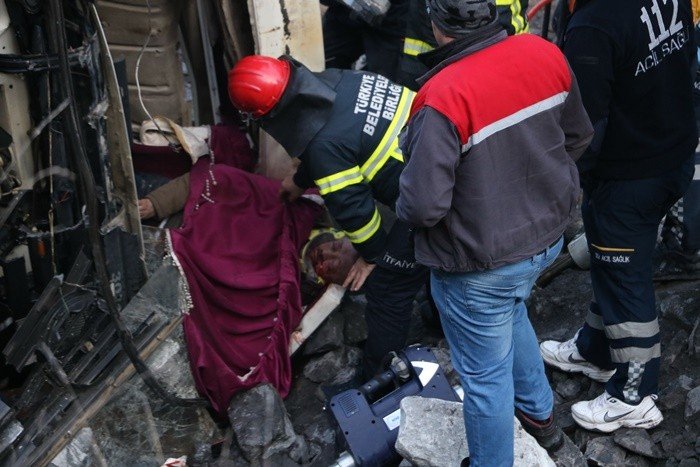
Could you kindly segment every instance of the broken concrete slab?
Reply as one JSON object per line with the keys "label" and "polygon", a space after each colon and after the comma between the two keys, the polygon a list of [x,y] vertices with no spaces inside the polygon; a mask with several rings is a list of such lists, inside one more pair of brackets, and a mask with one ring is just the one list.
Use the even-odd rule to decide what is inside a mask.
{"label": "broken concrete slab", "polygon": [[566,400],[570,400],[575,398],[582,390],[581,383],[576,379],[570,378],[560,382],[556,386],[556,392],[560,395]]}
{"label": "broken concrete slab", "polygon": [[90,428],[86,427],[79,431],[68,445],[53,459],[49,465],[51,467],[70,467],[94,465],[103,466],[107,465],[105,460],[96,443],[93,432]]}
{"label": "broken concrete slab", "polygon": [[629,451],[647,457],[659,459],[663,457],[663,454],[661,450],[653,441],[646,430],[638,429],[623,428],[618,430],[614,434],[613,439],[615,443]]}
{"label": "broken concrete slab", "polygon": [[314,355],[323,354],[341,347],[344,339],[343,332],[345,321],[345,317],[339,310],[335,310],[330,315],[309,338],[305,341],[303,348],[303,355],[309,356]]}
{"label": "broken concrete slab", "polygon": [[228,415],[237,443],[246,459],[252,463],[266,463],[270,465],[278,465],[288,459],[297,463],[307,462],[309,458],[308,446],[304,438],[296,434],[283,402],[277,391],[270,384],[262,384],[246,391],[241,392],[233,396],[229,406]]}
{"label": "broken concrete slab", "polygon": [[357,345],[366,340],[368,333],[365,318],[365,311],[366,301],[363,296],[349,296],[344,301],[340,309],[345,318],[344,329],[344,335],[345,343],[349,345]]}
{"label": "broken concrete slab", "polygon": [[319,357],[311,359],[304,367],[303,372],[304,376],[315,383],[340,384],[350,380],[355,376],[361,357],[361,352],[358,348],[347,346],[341,348],[327,353]]}
{"label": "broken concrete slab", "polygon": [[[462,460],[469,455],[461,403],[418,397],[406,397],[401,402],[401,419],[398,438],[396,442],[396,451],[415,466],[433,466],[438,467],[459,466]],[[516,465],[529,466],[533,465],[554,467],[554,463],[543,448],[521,427],[518,421],[514,418],[515,449],[514,456]]]}
{"label": "broken concrete slab", "polygon": [[684,414],[687,421],[695,420],[695,419],[700,411],[700,385],[688,392],[686,399],[685,410]]}
{"label": "broken concrete slab", "polygon": [[587,463],[586,460],[581,451],[573,441],[564,433],[564,442],[560,448],[553,452],[549,453],[552,459],[558,467],[586,467]]}
{"label": "broken concrete slab", "polygon": [[613,441],[612,437],[603,436],[598,438],[593,439],[588,442],[585,455],[589,465],[604,467],[610,467],[622,465],[626,457],[626,452]]}

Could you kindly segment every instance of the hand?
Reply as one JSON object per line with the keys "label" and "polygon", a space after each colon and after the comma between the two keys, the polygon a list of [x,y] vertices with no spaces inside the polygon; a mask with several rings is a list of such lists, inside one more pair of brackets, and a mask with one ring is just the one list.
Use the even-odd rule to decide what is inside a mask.
{"label": "hand", "polygon": [[153,204],[150,199],[146,198],[138,200],[138,208],[139,214],[141,219],[148,219],[154,217],[156,214]]}
{"label": "hand", "polygon": [[292,177],[289,176],[282,180],[279,192],[279,196],[282,201],[291,202],[295,201],[303,194],[305,190],[297,186],[294,182]]}
{"label": "hand", "polygon": [[363,285],[367,278],[377,265],[368,263],[364,259],[360,257],[356,261],[351,268],[347,276],[343,285],[346,288],[350,287],[350,290],[354,292],[358,291]]}

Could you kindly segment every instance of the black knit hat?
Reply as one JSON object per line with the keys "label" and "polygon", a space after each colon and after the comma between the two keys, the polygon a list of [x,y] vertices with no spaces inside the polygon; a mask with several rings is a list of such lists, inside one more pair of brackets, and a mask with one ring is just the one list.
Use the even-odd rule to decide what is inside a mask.
{"label": "black knit hat", "polygon": [[438,29],[445,34],[451,37],[457,37],[469,34],[480,28],[494,23],[497,19],[497,13],[495,0],[427,0],[428,11],[430,18]]}

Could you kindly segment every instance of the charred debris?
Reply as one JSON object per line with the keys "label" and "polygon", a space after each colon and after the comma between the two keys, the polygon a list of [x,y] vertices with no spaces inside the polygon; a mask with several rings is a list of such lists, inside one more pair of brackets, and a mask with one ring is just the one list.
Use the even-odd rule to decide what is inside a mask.
{"label": "charred debris", "polygon": [[[144,34],[132,34],[141,47],[124,46],[126,59],[112,57],[98,14],[101,5],[82,0],[10,0],[0,2],[0,271],[0,341],[2,373],[0,380],[0,465],[44,465],[51,461],[82,425],[136,369],[154,397],[173,406],[203,406],[203,399],[177,396],[153,375],[143,359],[180,324],[176,290],[167,286],[177,279],[177,270],[160,262],[162,250],[155,231],[142,227],[136,206],[137,186],[131,158],[131,114],[142,119],[141,109],[129,112],[130,80],[149,43],[167,49],[172,30],[177,34],[179,30],[156,22],[184,5],[161,5],[152,17],[150,2],[138,6],[149,10]],[[179,99],[183,115],[212,114],[213,104],[201,105]],[[207,43],[210,86],[216,86],[213,43]],[[155,99],[152,94],[138,92],[138,99]],[[185,49],[171,51],[187,55]]]}

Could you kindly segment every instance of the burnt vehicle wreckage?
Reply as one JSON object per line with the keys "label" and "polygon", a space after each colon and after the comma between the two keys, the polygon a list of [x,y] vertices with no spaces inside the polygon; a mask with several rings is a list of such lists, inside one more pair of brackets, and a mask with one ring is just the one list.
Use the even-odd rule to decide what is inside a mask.
{"label": "burnt vehicle wreckage", "polygon": [[[1,450],[5,462],[27,465],[40,463],[57,443],[81,418],[131,362],[156,395],[175,404],[204,404],[200,399],[181,399],[170,394],[154,379],[140,354],[153,339],[174,323],[155,308],[127,323],[128,310],[124,309],[146,281],[147,274],[141,226],[136,207],[136,192],[133,169],[130,165],[128,132],[121,99],[126,83],[117,78],[94,5],[87,2],[6,2],[19,51],[0,56],[0,72],[21,75],[32,92],[27,110],[35,123],[27,138],[16,142],[10,132],[3,130],[2,200],[0,205],[2,261],[4,275],[3,334],[5,372],[14,369],[13,379],[23,380],[22,391],[9,405],[2,401]],[[33,153],[34,174],[21,179],[18,165]],[[25,256],[31,261],[31,275],[25,267]],[[26,254],[11,254],[24,247]]]}
{"label": "burnt vehicle wreckage", "polygon": [[[152,0],[115,2],[78,0],[3,0],[0,4],[0,287],[0,340],[2,375],[0,386],[0,465],[48,465],[135,372],[147,387],[147,396],[171,407],[206,407],[206,400],[163,386],[144,360],[181,325],[182,296],[173,284],[182,279],[175,265],[162,261],[164,250],[160,230],[141,225],[137,205],[137,182],[131,151],[133,123],[151,117],[144,100],[153,111],[184,124],[221,121],[220,108],[227,100],[219,95],[226,72],[238,58],[257,50],[274,55],[292,51],[303,56],[299,31],[310,26],[320,38],[320,15],[313,21],[303,21],[306,5],[288,12],[284,0],[270,9],[266,2]],[[314,45],[312,64],[323,65],[320,45]],[[267,174],[283,170],[268,161]],[[290,32],[290,14],[300,23]],[[288,156],[278,153],[279,165],[288,163]],[[270,31],[269,22],[286,26]]]}
{"label": "burnt vehicle wreckage", "polygon": [[[183,339],[182,314],[186,307],[181,270],[167,258],[163,229],[141,223],[136,201],[161,181],[139,165],[136,138],[142,122],[149,119],[159,133],[160,116],[184,126],[215,124],[233,115],[225,91],[226,73],[240,57],[254,53],[272,56],[290,54],[316,71],[324,66],[319,2],[295,0],[0,0],[0,389],[0,465],[159,465],[170,455],[188,455],[187,465],[243,465],[252,464],[378,465],[377,459],[397,459],[394,444],[398,432],[400,399],[414,394],[458,402],[457,378],[444,342],[425,296],[413,304],[418,323],[410,341],[421,344],[396,355],[384,373],[363,385],[362,391],[339,393],[326,411],[321,386],[350,380],[367,336],[362,295],[343,298],[344,289],[331,285],[307,311],[290,344],[290,355],[296,351],[293,387],[284,403],[270,384],[236,394],[228,413],[232,425],[225,428],[195,391]],[[689,459],[695,455],[693,416],[682,416],[687,393],[700,390],[694,366],[700,353],[697,283],[670,286],[660,292],[669,360],[666,370],[670,429],[651,436],[668,458]],[[569,248],[541,278],[531,303],[538,336],[557,339],[574,332],[591,289],[585,269],[588,256],[580,222],[569,227]],[[566,425],[567,451],[553,458],[560,466],[599,462],[601,451],[628,450],[627,459],[660,459],[656,446],[651,455],[625,445],[626,437],[595,438],[563,415],[574,401],[601,387],[583,378],[553,372],[557,412]],[[260,131],[258,173],[281,179],[289,170],[291,160],[272,139]],[[416,417],[412,443],[418,447],[442,446],[436,428],[445,422],[428,409]],[[543,0],[532,11],[545,8],[542,36],[547,36],[549,5]],[[171,143],[170,152],[190,159]],[[461,408],[453,418],[461,424]],[[523,444],[532,453],[538,446]]]}

